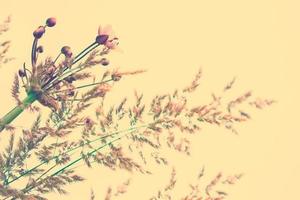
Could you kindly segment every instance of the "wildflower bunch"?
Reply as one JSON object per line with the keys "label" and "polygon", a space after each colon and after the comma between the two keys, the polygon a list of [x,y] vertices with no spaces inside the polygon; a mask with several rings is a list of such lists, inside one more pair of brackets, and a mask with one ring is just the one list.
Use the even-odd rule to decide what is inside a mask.
{"label": "wildflower bunch", "polygon": [[[67,46],[62,47],[56,58],[47,57],[43,62],[38,63],[38,56],[43,53],[44,47],[39,45],[39,41],[45,34],[48,29],[56,25],[56,18],[50,18],[46,20],[46,24],[37,28],[33,33],[34,38],[31,51],[31,69],[28,68],[25,63],[16,76],[13,84],[12,95],[18,104],[18,105],[3,117],[0,121],[0,132],[5,128],[9,128],[9,124],[26,108],[31,106],[32,103],[36,101],[56,112],[62,110],[64,102],[69,101],[77,95],[76,91],[81,88],[100,85],[103,88],[95,88],[94,93],[89,95],[89,98],[99,95],[104,95],[104,82],[106,85],[110,82],[117,81],[118,77],[115,75],[107,79],[103,79],[99,82],[92,81],[92,75],[85,71],[95,65],[108,65],[108,61],[104,56],[117,47],[118,43],[118,38],[114,36],[108,26],[103,29],[99,28],[98,34],[93,42],[81,52],[76,55],[73,54],[71,47]],[[19,79],[21,79],[22,86],[26,89],[27,96],[23,101],[19,99],[20,87]],[[91,84],[76,87],[76,82],[89,79],[90,79]]]}

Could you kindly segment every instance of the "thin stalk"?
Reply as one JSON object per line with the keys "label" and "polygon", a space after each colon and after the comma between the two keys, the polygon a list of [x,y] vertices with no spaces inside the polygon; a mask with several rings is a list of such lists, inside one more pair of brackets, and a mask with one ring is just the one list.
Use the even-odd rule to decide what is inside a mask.
{"label": "thin stalk", "polygon": [[59,53],[58,55],[53,62],[54,65],[55,63],[61,55],[63,53]]}
{"label": "thin stalk", "polygon": [[14,108],[9,112],[2,118],[1,117],[0,124],[0,132],[4,130],[5,128],[5,126],[9,125],[12,121],[20,115],[25,109],[26,108],[30,105],[35,101],[37,100],[38,96],[35,92],[30,92],[26,95],[28,96],[22,101],[20,105],[19,105]]}
{"label": "thin stalk", "polygon": [[57,163],[56,163],[52,166],[42,174],[34,181],[37,182],[45,175],[50,171],[57,166]]}
{"label": "thin stalk", "polygon": [[96,47],[92,47],[97,43],[95,41],[94,43],[93,43],[87,47],[76,56],[74,58],[73,64],[75,63],[82,58],[88,53],[91,51],[90,49],[94,50],[93,49],[100,45],[97,44]]}
{"label": "thin stalk", "polygon": [[109,79],[105,81],[102,81],[90,84],[79,86],[71,89],[67,89],[51,92],[54,93],[64,92],[67,91],[81,89],[83,88],[92,86],[105,83],[112,81],[113,81],[113,79]]}

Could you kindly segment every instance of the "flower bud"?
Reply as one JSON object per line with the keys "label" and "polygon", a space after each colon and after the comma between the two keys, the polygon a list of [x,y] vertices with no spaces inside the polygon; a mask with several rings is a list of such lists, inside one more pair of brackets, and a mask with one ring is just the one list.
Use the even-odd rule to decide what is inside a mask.
{"label": "flower bud", "polygon": [[52,17],[50,18],[48,18],[46,22],[46,24],[48,27],[52,27],[56,25],[56,18]]}
{"label": "flower bud", "polygon": [[42,37],[45,32],[45,27],[41,26],[39,26],[33,33],[34,37],[38,39]]}
{"label": "flower bud", "polygon": [[67,57],[69,58],[72,57],[72,52],[70,47],[68,46],[64,46],[63,48],[62,46],[61,53],[63,54]]}
{"label": "flower bud", "polygon": [[110,65],[109,64],[109,60],[105,58],[102,58],[100,61],[100,63],[104,66]]}
{"label": "flower bud", "polygon": [[19,69],[18,74],[20,77],[25,77],[26,75],[25,71],[21,69]]}
{"label": "flower bud", "polygon": [[109,37],[110,36],[106,35],[102,34],[104,35],[98,35],[96,38],[96,42],[101,45],[102,45],[106,43]]}
{"label": "flower bud", "polygon": [[36,52],[41,53],[43,53],[44,49],[43,46],[39,46],[38,48],[37,46]]}

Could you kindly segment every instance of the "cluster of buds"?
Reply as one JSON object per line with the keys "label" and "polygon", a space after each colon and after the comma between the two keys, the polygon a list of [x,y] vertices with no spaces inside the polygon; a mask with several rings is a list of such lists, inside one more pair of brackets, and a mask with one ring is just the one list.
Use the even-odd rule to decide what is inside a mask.
{"label": "cluster of buds", "polygon": [[[44,64],[37,64],[38,54],[45,52],[43,46],[38,46],[39,39],[43,37],[47,28],[56,26],[56,19],[52,17],[47,19],[45,25],[38,27],[33,33],[34,38],[31,57],[32,68],[30,71],[24,64],[23,68],[19,70],[18,74],[21,78],[28,93],[33,92],[39,93],[37,100],[43,99],[40,103],[49,107],[53,107],[50,102],[59,99],[65,99],[75,95],[74,89],[78,88],[73,85],[78,79],[79,76],[75,76],[88,67],[99,64],[103,66],[109,65],[109,59],[102,57],[112,50],[117,48],[118,43],[118,39],[114,34],[110,26],[99,27],[97,36],[92,44],[91,44],[77,55],[74,55],[70,46],[63,46],[60,51],[57,57],[53,60],[49,58],[45,60]],[[88,55],[89,62],[76,64],[81,60]],[[121,78],[115,75],[110,79],[115,82]],[[61,54],[65,58],[59,63],[57,63],[60,59]],[[98,47],[103,47],[102,50],[94,50]],[[85,78],[89,78],[89,76],[84,77],[80,76],[80,80]],[[100,56],[103,58],[96,59]],[[79,88],[85,87],[84,86],[80,86]],[[88,85],[94,85],[93,83]]]}
{"label": "cluster of buds", "polygon": [[52,27],[56,25],[56,19],[52,17],[50,19],[49,17],[46,21],[46,24],[44,26],[40,26],[33,32],[33,36],[38,39],[40,39],[44,34],[46,30],[46,27]]}

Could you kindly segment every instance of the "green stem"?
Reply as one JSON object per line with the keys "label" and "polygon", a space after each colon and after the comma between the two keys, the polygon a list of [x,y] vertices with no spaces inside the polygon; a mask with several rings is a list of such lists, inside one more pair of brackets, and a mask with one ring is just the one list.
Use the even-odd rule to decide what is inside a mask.
{"label": "green stem", "polygon": [[3,117],[0,121],[0,132],[4,130],[5,128],[5,126],[9,125],[12,121],[20,115],[25,109],[27,107],[33,103],[38,97],[36,93],[34,92],[29,92],[26,98],[22,101],[20,105],[19,105],[14,108]]}

